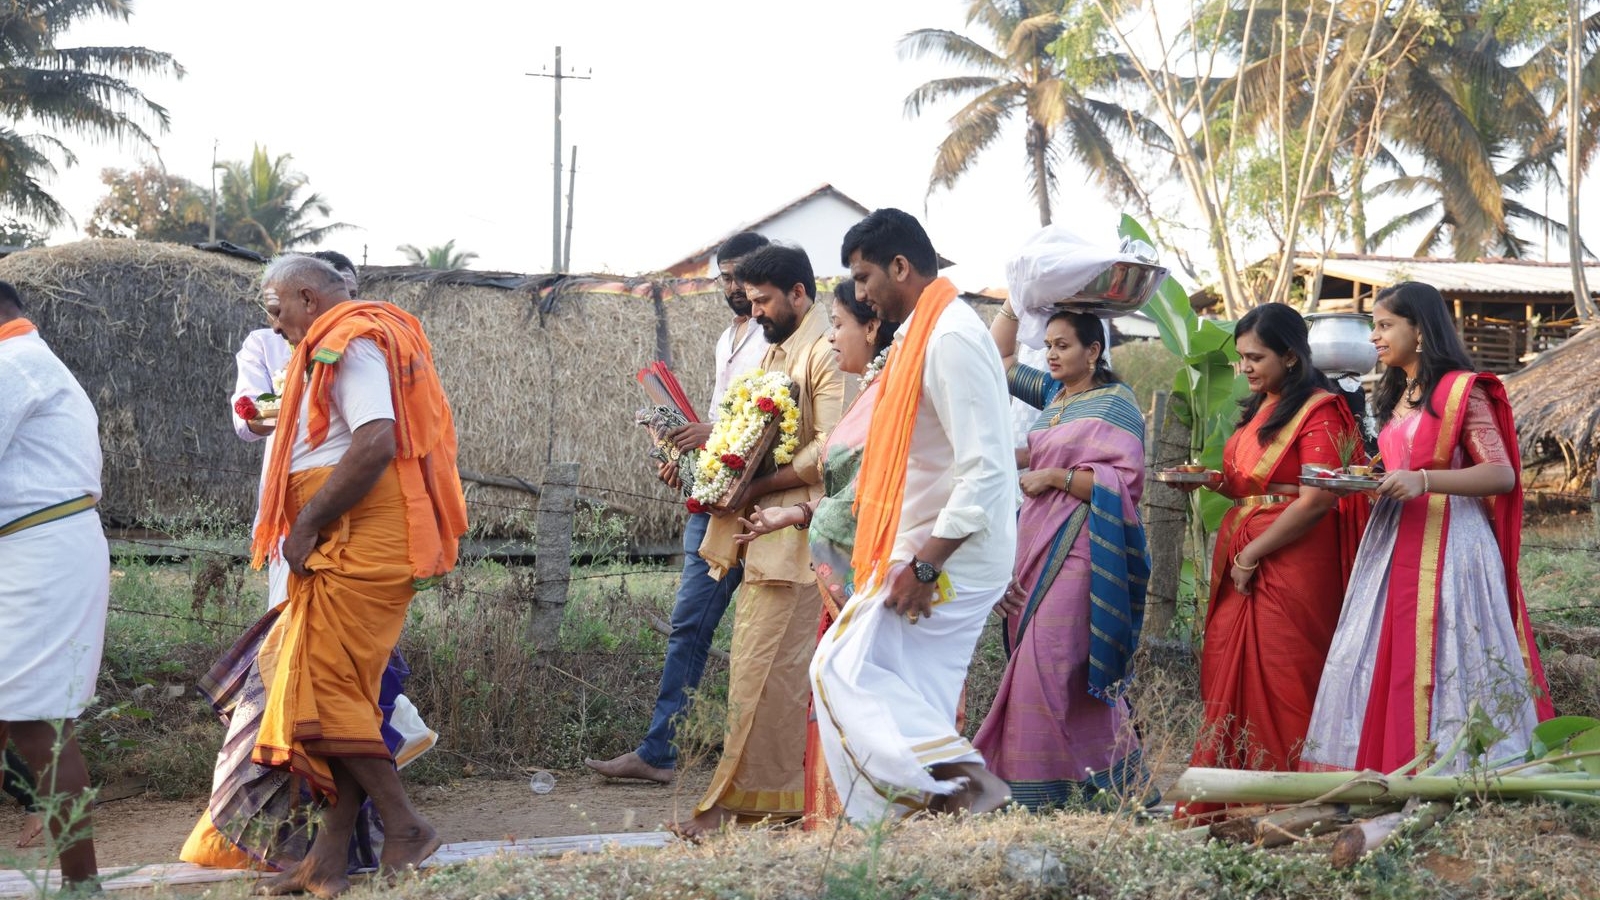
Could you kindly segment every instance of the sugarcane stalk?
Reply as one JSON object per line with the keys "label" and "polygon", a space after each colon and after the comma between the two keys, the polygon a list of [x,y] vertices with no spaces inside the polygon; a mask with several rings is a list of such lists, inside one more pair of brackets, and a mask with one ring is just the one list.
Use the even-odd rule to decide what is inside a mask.
{"label": "sugarcane stalk", "polygon": [[1454,808],[1448,803],[1436,801],[1420,805],[1416,810],[1390,813],[1365,821],[1353,823],[1341,830],[1335,839],[1331,853],[1331,865],[1335,868],[1344,868],[1353,865],[1369,853],[1376,850],[1400,834],[1417,834],[1432,827]]}
{"label": "sugarcane stalk", "polygon": [[1531,798],[1562,792],[1587,796],[1589,802],[1600,802],[1600,780],[1574,773],[1557,776],[1500,776],[1494,773],[1471,773],[1447,776],[1413,776],[1387,777],[1378,772],[1290,773],[1201,768],[1190,768],[1181,775],[1169,794],[1177,802],[1293,804],[1313,799],[1323,802],[1366,803],[1378,801],[1404,801],[1414,797],[1424,800],[1451,800],[1463,796],[1491,796],[1505,798]]}

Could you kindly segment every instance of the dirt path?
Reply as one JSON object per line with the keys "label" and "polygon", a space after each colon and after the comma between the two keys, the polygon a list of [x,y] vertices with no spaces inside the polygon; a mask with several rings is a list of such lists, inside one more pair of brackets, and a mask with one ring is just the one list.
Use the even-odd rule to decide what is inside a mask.
{"label": "dirt path", "polygon": [[[654,830],[660,825],[688,815],[709,781],[709,771],[692,772],[677,785],[661,786],[630,782],[606,782],[586,771],[557,772],[556,789],[545,795],[533,795],[525,780],[465,779],[446,785],[408,786],[414,802],[438,829],[445,842],[512,839]],[[98,805],[96,810],[95,839],[101,868],[177,861],[179,850],[204,806],[204,801],[167,801],[135,797]],[[0,811],[0,870],[30,863],[39,851],[17,851],[13,845],[24,819],[16,804],[7,802]]]}

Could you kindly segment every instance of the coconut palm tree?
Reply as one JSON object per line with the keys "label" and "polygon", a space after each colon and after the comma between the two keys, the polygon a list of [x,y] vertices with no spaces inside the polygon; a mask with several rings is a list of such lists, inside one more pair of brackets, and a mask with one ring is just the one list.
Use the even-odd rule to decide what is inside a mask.
{"label": "coconut palm tree", "polygon": [[425,251],[411,244],[400,245],[397,249],[405,255],[410,265],[432,269],[445,270],[454,270],[466,268],[469,263],[478,257],[477,253],[469,251],[458,251],[454,249],[455,240],[451,239],[443,245],[430,247]]}
{"label": "coconut palm tree", "polygon": [[[1161,141],[1164,136],[1136,113],[1090,94],[1113,78],[1117,67],[1111,57],[1094,54],[1097,13],[1079,10],[1072,0],[970,0],[966,24],[985,30],[999,49],[991,49],[972,37],[944,29],[920,29],[906,34],[898,44],[902,57],[937,57],[968,69],[967,74],[935,79],[916,88],[904,101],[906,115],[917,116],[932,104],[949,98],[967,101],[950,119],[950,132],[939,145],[928,188],[950,188],[998,138],[1005,124],[1019,113],[1025,120],[1024,138],[1029,185],[1043,225],[1052,222],[1051,197],[1065,155],[1085,167],[1091,179],[1114,196],[1134,201],[1147,212],[1144,192],[1119,153],[1119,147],[1138,140]],[[1064,39],[1084,46],[1086,53],[1054,53],[1051,46]]]}
{"label": "coconut palm tree", "polygon": [[228,221],[233,223],[225,236],[236,243],[257,247],[270,254],[308,244],[318,244],[328,235],[353,227],[343,222],[313,225],[313,219],[331,214],[331,205],[318,193],[306,193],[308,177],[289,168],[293,157],[288,154],[270,157],[265,146],[256,145],[249,162],[232,161],[222,164],[221,201]]}
{"label": "coconut palm tree", "polygon": [[[1391,110],[1383,119],[1382,138],[1389,151],[1376,158],[1395,175],[1375,188],[1376,194],[1394,196],[1421,195],[1425,202],[1396,216],[1371,236],[1375,244],[1413,226],[1425,228],[1415,252],[1422,255],[1446,247],[1458,259],[1469,260],[1487,256],[1523,257],[1531,245],[1518,231],[1519,223],[1565,233],[1565,227],[1515,199],[1540,184],[1559,183],[1564,130],[1551,124],[1549,105],[1540,94],[1549,88],[1549,72],[1539,57],[1528,58],[1534,35],[1506,21],[1507,7],[1474,0],[1448,0],[1441,9],[1456,26],[1451,38],[1418,45],[1392,79]],[[1420,165],[1404,166],[1407,159],[1420,160]]]}
{"label": "coconut palm tree", "polygon": [[[55,173],[57,160],[68,166],[77,160],[61,136],[72,135],[150,145],[150,134],[142,123],[151,123],[159,133],[168,127],[168,112],[125,80],[128,76],[150,74],[184,75],[182,67],[168,54],[139,47],[56,47],[56,40],[76,22],[102,14],[126,20],[132,10],[129,0],[12,0],[0,4],[0,117],[8,123],[0,129],[0,205],[55,227],[70,218],[58,201],[45,190],[39,177]],[[36,125],[42,132],[29,132]]]}

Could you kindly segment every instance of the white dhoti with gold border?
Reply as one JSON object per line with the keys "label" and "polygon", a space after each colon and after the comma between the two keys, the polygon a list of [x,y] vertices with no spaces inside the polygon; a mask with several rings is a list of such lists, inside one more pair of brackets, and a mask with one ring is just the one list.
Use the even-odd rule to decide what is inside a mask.
{"label": "white dhoti with gold border", "polygon": [[934,778],[928,768],[942,763],[981,762],[983,758],[953,726],[972,654],[990,613],[1006,587],[975,588],[955,584],[955,597],[915,624],[883,605],[888,592],[874,584],[856,593],[820,641],[810,671],[819,735],[830,773],[850,820],[867,823],[897,817],[925,808],[932,796],[953,793],[961,786],[959,782]]}
{"label": "white dhoti with gold border", "polygon": [[94,697],[103,648],[109,593],[109,553],[99,517],[91,509],[0,537],[0,721],[46,721],[77,717]]}

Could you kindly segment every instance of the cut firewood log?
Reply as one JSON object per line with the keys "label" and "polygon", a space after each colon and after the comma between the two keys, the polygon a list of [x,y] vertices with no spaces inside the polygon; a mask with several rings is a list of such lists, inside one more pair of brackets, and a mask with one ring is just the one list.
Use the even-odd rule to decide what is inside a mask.
{"label": "cut firewood log", "polygon": [[1282,809],[1259,816],[1228,819],[1212,824],[1210,834],[1213,839],[1234,843],[1273,847],[1291,843],[1302,838],[1339,830],[1352,820],[1351,810],[1347,804],[1320,804],[1311,806]]}
{"label": "cut firewood log", "polygon": [[1370,820],[1356,822],[1342,829],[1335,839],[1331,853],[1331,865],[1336,868],[1345,868],[1353,865],[1365,856],[1401,834],[1418,834],[1430,828],[1451,811],[1453,805],[1443,802],[1432,802],[1418,805],[1412,809],[1384,814]]}

